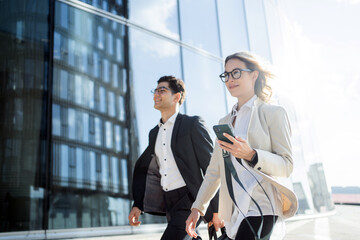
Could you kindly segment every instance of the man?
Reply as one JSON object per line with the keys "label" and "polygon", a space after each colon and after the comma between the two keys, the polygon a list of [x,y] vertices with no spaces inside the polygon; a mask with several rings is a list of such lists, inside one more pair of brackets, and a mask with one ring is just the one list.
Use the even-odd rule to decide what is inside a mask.
{"label": "man", "polygon": [[[211,139],[202,119],[197,116],[190,117],[179,113],[179,107],[184,101],[186,94],[185,86],[183,81],[172,76],[164,76],[159,79],[157,88],[153,90],[154,98],[154,108],[161,112],[161,118],[159,124],[152,129],[149,134],[149,145],[139,158],[135,166],[133,178],[133,190],[134,204],[128,218],[131,226],[140,226],[139,216],[143,212],[159,215],[167,215],[168,224],[166,229],[162,236],[162,240],[178,240],[190,239],[185,230],[186,224],[185,222],[191,211],[190,208],[195,199],[201,184],[211,157],[213,148]],[[213,217],[213,221],[219,221],[217,214],[218,196],[216,196],[211,203],[209,209],[204,217],[208,223]]]}

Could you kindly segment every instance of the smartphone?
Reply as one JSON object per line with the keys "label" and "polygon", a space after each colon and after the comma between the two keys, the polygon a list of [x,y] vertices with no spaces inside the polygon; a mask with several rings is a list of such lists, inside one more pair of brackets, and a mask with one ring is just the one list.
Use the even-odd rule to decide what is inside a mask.
{"label": "smartphone", "polygon": [[213,128],[216,135],[219,140],[227,142],[232,144],[232,142],[222,134],[225,133],[226,133],[232,136],[234,136],[231,129],[230,125],[226,124],[222,124],[220,125],[214,125]]}

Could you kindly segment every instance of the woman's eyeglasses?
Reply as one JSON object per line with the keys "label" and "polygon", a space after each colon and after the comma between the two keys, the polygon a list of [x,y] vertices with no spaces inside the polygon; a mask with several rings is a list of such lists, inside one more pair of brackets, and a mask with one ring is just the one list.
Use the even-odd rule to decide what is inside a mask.
{"label": "woman's eyeglasses", "polygon": [[220,79],[225,83],[229,80],[230,73],[232,77],[234,79],[239,79],[241,76],[242,71],[248,72],[252,72],[254,70],[248,69],[244,69],[236,68],[234,69],[230,72],[225,72],[219,75]]}

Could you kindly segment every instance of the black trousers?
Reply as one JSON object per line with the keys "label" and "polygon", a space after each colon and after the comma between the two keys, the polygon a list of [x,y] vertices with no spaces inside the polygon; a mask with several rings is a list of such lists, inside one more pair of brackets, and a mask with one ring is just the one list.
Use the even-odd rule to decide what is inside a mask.
{"label": "black trousers", "polygon": [[[256,238],[255,237],[249,226],[249,225],[245,219],[241,222],[235,240],[253,240]],[[271,231],[277,219],[277,216],[269,215],[265,215],[267,216],[263,216],[264,220],[262,229],[261,233],[261,237],[263,237],[267,235]],[[261,217],[259,216],[251,216],[246,218],[254,229],[254,230],[256,234],[260,226],[261,221]],[[275,222],[274,221],[275,218]]]}
{"label": "black trousers", "polygon": [[[191,240],[192,238],[186,233],[185,229],[186,225],[186,221],[191,212],[190,209],[194,200],[192,198],[186,186],[181,188],[166,192],[164,192],[167,215],[168,224],[160,240]],[[202,221],[198,221],[198,225],[199,223]],[[202,239],[198,237],[197,239]]]}

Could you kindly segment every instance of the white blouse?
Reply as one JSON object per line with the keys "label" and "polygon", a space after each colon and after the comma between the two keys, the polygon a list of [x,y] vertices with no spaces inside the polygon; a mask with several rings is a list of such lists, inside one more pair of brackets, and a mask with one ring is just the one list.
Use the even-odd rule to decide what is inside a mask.
{"label": "white blouse", "polygon": [[[262,177],[257,174],[246,162],[246,160],[242,160],[243,166],[239,164],[235,157],[231,155],[231,159],[240,180],[248,192],[247,194],[232,176],[232,182],[235,199],[238,207],[235,206],[230,222],[225,221],[225,225],[228,237],[235,239],[239,227],[244,217],[253,216],[260,216],[259,210],[249,196],[248,193],[253,197],[259,205],[262,211],[263,215],[276,215],[276,208],[275,203],[276,189],[268,182],[262,181]],[[232,128],[234,135],[247,140],[248,128],[251,117],[252,108],[257,96],[255,95],[237,111],[237,104],[233,107],[229,126],[235,121],[233,129]],[[271,204],[265,195],[263,190],[259,185],[256,179],[260,182],[270,199]]]}

